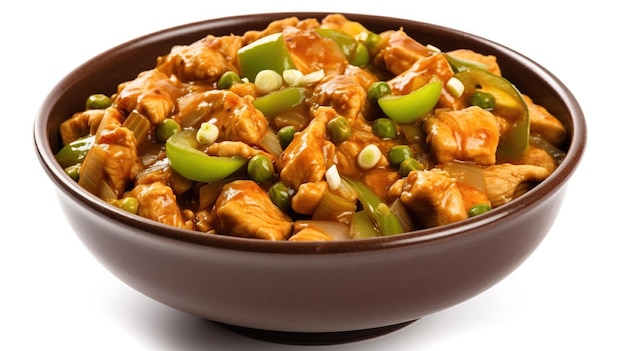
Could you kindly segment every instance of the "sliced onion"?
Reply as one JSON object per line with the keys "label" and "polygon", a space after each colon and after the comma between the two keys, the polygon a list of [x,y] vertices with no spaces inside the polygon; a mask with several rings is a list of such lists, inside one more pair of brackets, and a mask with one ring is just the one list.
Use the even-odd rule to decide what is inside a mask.
{"label": "sliced onion", "polygon": [[283,150],[279,140],[276,134],[272,130],[268,130],[264,136],[259,140],[259,146],[270,154],[275,157],[279,157]]}

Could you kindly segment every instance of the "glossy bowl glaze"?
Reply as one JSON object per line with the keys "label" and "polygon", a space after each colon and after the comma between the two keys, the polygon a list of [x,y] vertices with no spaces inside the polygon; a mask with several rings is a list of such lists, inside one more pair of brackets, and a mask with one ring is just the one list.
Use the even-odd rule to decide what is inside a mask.
{"label": "glossy bowl glaze", "polygon": [[340,242],[273,242],[216,235],[207,235],[176,229],[129,214],[105,203],[80,188],[55,161],[54,154],[59,148],[59,124],[74,112],[83,108],[86,96],[94,92],[113,93],[120,82],[133,79],[140,71],[154,67],[156,57],[168,53],[173,45],[190,43],[208,35],[240,34],[250,29],[262,29],[272,20],[290,16],[323,18],[324,13],[272,13],[224,18],[189,24],[147,35],[106,51],[71,72],[51,91],[34,123],[35,148],[41,163],[57,190],[60,203],[71,225],[84,244],[108,270],[134,289],[166,305],[227,326],[256,337],[294,343],[329,343],[347,341],[388,332],[422,317],[458,304],[488,289],[516,269],[536,248],[551,228],[565,195],[567,182],[581,160],[586,141],[586,126],[583,114],[574,96],[557,78],[529,58],[489,40],[445,27],[399,19],[346,13],[349,19],[360,22],[373,31],[402,28],[420,42],[434,45],[443,50],[466,48],[497,56],[504,75],[538,103],[546,107],[563,122],[571,134],[566,159],[549,178],[520,198],[487,214],[450,225],[390,237]]}

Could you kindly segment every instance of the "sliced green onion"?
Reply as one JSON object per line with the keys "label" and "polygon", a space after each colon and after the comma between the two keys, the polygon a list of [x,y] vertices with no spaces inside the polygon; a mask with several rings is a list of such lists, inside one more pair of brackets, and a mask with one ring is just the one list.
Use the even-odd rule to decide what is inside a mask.
{"label": "sliced green onion", "polygon": [[463,95],[464,89],[465,88],[463,84],[458,78],[454,77],[451,77],[446,84],[446,88],[454,97],[459,98]]}
{"label": "sliced green onion", "polygon": [[283,70],[282,77],[286,84],[290,86],[297,86],[299,81],[304,75],[300,70],[294,69],[288,69],[284,71]]}
{"label": "sliced green onion", "polygon": [[196,134],[196,139],[199,144],[205,144],[209,145],[214,143],[218,139],[219,135],[219,130],[217,126],[210,122],[203,122],[198,130]]}
{"label": "sliced green onion", "polygon": [[370,169],[374,167],[379,161],[382,156],[380,149],[374,144],[369,144],[360,151],[357,157],[357,162],[360,167],[364,169]]}
{"label": "sliced green onion", "polygon": [[341,184],[342,180],[335,164],[333,164],[326,170],[325,174],[325,178],[327,182],[330,189],[331,190],[336,190]]}
{"label": "sliced green onion", "polygon": [[275,71],[271,70],[261,70],[257,75],[254,81],[254,83],[259,91],[263,93],[266,93],[280,89],[283,83],[283,79],[281,75]]}

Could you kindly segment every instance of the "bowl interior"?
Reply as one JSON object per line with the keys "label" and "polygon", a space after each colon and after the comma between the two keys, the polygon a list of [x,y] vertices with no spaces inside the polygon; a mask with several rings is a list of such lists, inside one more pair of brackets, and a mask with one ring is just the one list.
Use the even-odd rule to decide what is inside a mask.
{"label": "bowl interior", "polygon": [[344,242],[312,243],[280,243],[220,236],[208,236],[189,231],[179,230],[131,215],[106,204],[83,190],[67,176],[56,162],[54,155],[60,147],[59,124],[74,112],[84,108],[84,102],[87,96],[97,92],[109,94],[115,93],[118,83],[136,78],[138,73],[154,67],[157,57],[168,53],[173,45],[191,43],[210,34],[216,35],[241,34],[250,29],[264,29],[270,21],[290,16],[323,18],[327,13],[274,13],[229,17],[188,24],[146,35],[115,47],[95,57],[68,74],[51,92],[44,102],[35,122],[34,130],[35,144],[39,158],[54,183],[76,200],[102,213],[128,225],[143,228],[155,234],[208,245],[236,248],[243,250],[292,252],[329,252],[367,250],[438,239],[460,234],[469,229],[487,225],[520,211],[538,201],[545,195],[559,190],[567,180],[577,166],[583,153],[586,139],[586,129],[583,114],[574,96],[556,77],[532,60],[508,48],[481,37],[437,25],[400,19],[358,14],[344,14],[350,19],[360,22],[374,32],[402,28],[412,37],[424,44],[432,44],[444,51],[462,48],[469,48],[481,53],[495,55],[504,76],[512,82],[523,92],[545,107],[565,124],[570,133],[568,153],[562,164],[550,177],[524,196],[483,216],[444,226],[407,233],[393,237]]}

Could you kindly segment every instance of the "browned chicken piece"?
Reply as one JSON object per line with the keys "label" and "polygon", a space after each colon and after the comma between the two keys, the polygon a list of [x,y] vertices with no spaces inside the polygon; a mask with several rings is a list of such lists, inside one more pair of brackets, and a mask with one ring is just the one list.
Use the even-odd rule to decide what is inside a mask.
{"label": "browned chicken piece", "polygon": [[496,151],[499,139],[499,132],[497,120],[492,113],[476,106],[472,106],[461,110],[452,110],[442,109],[436,110],[434,115],[425,120],[423,127],[427,135],[426,141],[431,147],[436,160],[441,163],[457,160],[462,161],[471,161],[481,165],[493,165],[496,161]]}
{"label": "browned chicken piece", "polygon": [[237,180],[225,185],[217,201],[211,214],[211,221],[217,233],[241,237],[271,240],[285,240],[292,234],[293,223],[290,218],[274,205],[267,192],[260,187],[256,182],[248,180]]}
{"label": "browned chicken piece", "polygon": [[[433,80],[441,81],[444,86],[449,79],[454,76],[454,72],[447,60],[442,54],[435,54],[434,55],[422,58],[417,61],[410,67],[402,73],[389,80],[388,83],[392,89],[392,93],[396,95],[404,95],[420,88]],[[441,92],[438,107],[454,109],[455,110],[463,108],[465,104],[461,99],[453,96],[445,87]]]}
{"label": "browned chicken piece", "polygon": [[348,64],[347,58],[337,43],[332,39],[323,37],[314,30],[302,30],[291,27],[283,30],[283,36],[291,58],[296,68],[305,74],[320,70],[324,70],[326,75],[340,75]]}
{"label": "browned chicken piece", "polygon": [[297,242],[295,241],[333,241],[332,237],[322,231],[311,227],[306,227],[308,228],[304,228],[293,235],[287,241]]}
{"label": "browned chicken piece", "polygon": [[259,154],[263,154],[271,160],[273,160],[274,156],[260,149],[254,148],[243,142],[237,141],[222,141],[220,142],[214,143],[207,147],[205,151],[208,155],[224,157],[228,157],[239,156],[248,159],[255,155]]}
{"label": "browned chicken piece", "polygon": [[543,107],[534,103],[532,99],[526,95],[522,95],[528,107],[530,122],[530,130],[531,134],[537,134],[543,136],[541,137],[555,147],[561,147],[567,138],[567,131],[563,124],[553,115]]}
{"label": "browned chicken piece", "polygon": [[319,107],[314,112],[314,118],[304,130],[295,134],[293,140],[287,147],[277,160],[276,165],[280,172],[280,176],[283,182],[292,189],[298,189],[302,183],[317,182],[324,180],[326,170],[332,164],[335,153],[335,145],[327,139],[327,122],[337,115],[336,111],[328,107]]}
{"label": "browned chicken piece", "polygon": [[312,101],[314,105],[323,106],[330,106],[340,115],[344,117],[352,124],[363,111],[367,100],[367,93],[364,87],[362,87],[356,79],[350,76],[342,75],[329,76],[320,82],[316,87],[312,97]]}
{"label": "browned chicken piece", "polygon": [[545,168],[548,172],[553,173],[557,166],[558,166],[558,162],[548,152],[543,149],[530,145],[525,153],[521,159],[514,162],[516,164],[523,164],[539,166]]}
{"label": "browned chicken piece", "polygon": [[418,224],[424,227],[432,227],[439,226],[459,221],[467,218],[467,214],[462,195],[457,186],[455,179],[450,177],[448,173],[434,168],[433,170],[413,171],[405,178],[400,196],[401,201],[416,217]]}
{"label": "browned chicken piece", "polygon": [[383,44],[373,60],[375,64],[382,65],[395,76],[400,74],[409,69],[418,61],[430,55],[431,51],[425,46],[409,36],[401,29],[396,31],[388,31],[380,33]]}
{"label": "browned chicken piece", "polygon": [[135,184],[148,184],[160,181],[165,181],[174,193],[176,195],[180,195],[192,188],[192,181],[183,177],[177,172],[173,171],[167,158],[163,158],[155,162],[146,168],[137,173],[135,180]]}
{"label": "browned chicken piece", "polygon": [[507,163],[506,164],[494,165],[485,168],[484,172],[486,191],[491,202],[493,208],[501,206],[525,193],[538,183],[544,180],[550,175],[549,171],[542,167],[531,165],[515,165]]}
{"label": "browned chicken piece", "polygon": [[232,92],[224,90],[213,90],[205,92],[187,95],[178,100],[178,112],[173,118],[179,122],[181,126],[199,128],[202,122],[213,121],[220,131],[218,141],[226,140],[241,141],[249,145],[258,146],[260,140],[268,130],[268,122],[265,116],[255,108],[251,97],[241,97]]}
{"label": "browned chicken piece", "polygon": [[164,180],[155,180],[154,182],[148,183],[141,183],[136,186],[124,196],[136,198],[138,202],[138,215],[161,223],[173,226],[178,228],[193,229],[193,222],[184,220],[180,209],[176,201],[176,197],[171,188]]}
{"label": "browned chicken piece", "polygon": [[210,35],[189,45],[179,45],[173,46],[169,54],[165,56],[161,56],[157,61],[156,69],[168,76],[175,75],[181,82],[214,82],[218,80],[222,74],[228,71],[237,71],[237,50],[242,46],[243,40],[240,36],[230,35],[219,37]]}
{"label": "browned chicken piece", "polygon": [[168,75],[154,69],[140,73],[136,79],[119,85],[117,96],[114,101],[118,108],[128,114],[135,110],[149,119],[152,124],[156,125],[175,111],[175,100],[185,93],[182,84]]}
{"label": "browned chicken piece", "polygon": [[105,109],[93,109],[76,113],[60,124],[59,129],[63,146],[75,140],[85,136],[90,135],[95,133],[105,112]]}
{"label": "browned chicken piece", "polygon": [[499,76],[501,76],[501,71],[499,66],[497,62],[497,58],[492,55],[484,55],[468,49],[457,49],[446,53],[457,58],[473,61],[485,65],[485,69],[490,72]]}
{"label": "browned chicken piece", "polygon": [[296,213],[308,215],[312,215],[325,192],[329,191],[328,184],[324,181],[320,181],[318,182],[310,182],[301,184],[294,195],[291,202],[291,207]]}
{"label": "browned chicken piece", "polygon": [[122,195],[130,181],[134,178],[142,166],[137,153],[137,141],[132,131],[122,125],[124,118],[123,114],[116,108],[107,108],[96,134],[95,143],[87,154],[80,168],[79,184],[90,191],[99,193],[95,194],[106,200],[118,198]]}

